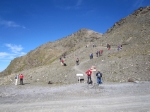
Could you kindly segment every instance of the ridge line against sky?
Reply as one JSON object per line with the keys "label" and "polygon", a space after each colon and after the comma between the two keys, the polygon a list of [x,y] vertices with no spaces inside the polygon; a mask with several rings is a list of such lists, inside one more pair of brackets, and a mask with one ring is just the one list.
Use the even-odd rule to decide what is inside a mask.
{"label": "ridge line against sky", "polygon": [[110,28],[114,25],[114,23],[127,16],[132,13],[140,7],[150,6],[150,0],[0,0],[0,71],[4,70],[14,58],[22,56],[41,45],[50,41],[55,41],[59,39],[69,35],[77,31],[82,28],[90,29],[100,33],[104,33]]}

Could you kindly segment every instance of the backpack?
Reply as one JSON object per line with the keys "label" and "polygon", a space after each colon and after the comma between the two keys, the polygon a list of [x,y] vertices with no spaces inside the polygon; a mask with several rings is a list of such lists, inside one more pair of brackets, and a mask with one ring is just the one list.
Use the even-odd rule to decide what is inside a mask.
{"label": "backpack", "polygon": [[102,73],[98,73],[97,75],[98,77],[102,77]]}
{"label": "backpack", "polygon": [[15,79],[17,79],[17,76],[15,76]]}

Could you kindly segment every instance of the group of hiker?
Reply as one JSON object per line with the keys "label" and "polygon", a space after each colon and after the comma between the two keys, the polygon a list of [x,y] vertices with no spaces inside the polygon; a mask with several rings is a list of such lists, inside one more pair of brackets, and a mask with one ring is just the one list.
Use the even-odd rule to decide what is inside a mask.
{"label": "group of hiker", "polygon": [[101,51],[97,51],[96,54],[97,57],[101,56],[103,52],[103,50],[99,50]]}
{"label": "group of hiker", "polygon": [[[90,69],[87,71],[86,71],[88,82],[87,80],[88,84],[92,84],[92,80],[91,76],[92,74],[92,70]],[[97,79],[97,83],[100,84],[102,83],[101,77],[102,79],[102,74],[99,70],[96,74]],[[66,57],[64,54],[61,58],[60,56],[60,61],[62,66],[66,66],[66,63],[64,62]],[[103,51],[104,50],[100,50],[96,52],[96,55],[97,57],[102,55]],[[76,58],[76,65],[79,65],[79,58]],[[93,59],[93,53],[90,54],[90,59]],[[95,43],[94,45],[93,43],[93,48],[96,47]],[[86,45],[86,49],[88,46],[89,45]],[[109,45],[109,47],[110,47],[110,46]],[[62,59],[62,57],[63,57],[63,58]]]}
{"label": "group of hiker", "polygon": [[[60,56],[60,61],[62,66],[67,66],[65,62],[64,63],[65,59],[62,59]],[[79,65],[79,58],[76,58],[76,65]]]}
{"label": "group of hiker", "polygon": [[[23,85],[23,78],[24,78],[23,74],[18,74],[20,75],[16,75],[15,78],[15,85],[19,84],[18,83],[19,78],[20,80],[20,85]],[[87,76],[87,82],[88,84],[92,84],[93,83],[91,78],[92,72],[92,70],[90,69],[85,72]],[[98,70],[96,74],[95,74],[97,78],[97,84],[102,84],[102,73],[99,71]],[[65,52],[62,56],[61,58],[60,56],[60,61],[62,66],[67,66],[65,62],[66,54]],[[98,50],[100,51],[96,51],[96,56],[98,57],[102,55],[103,51],[104,50]],[[118,51],[122,49],[122,46],[123,45],[119,44],[117,49]],[[79,58],[76,58],[76,65],[79,65]],[[107,48],[109,51],[111,47],[110,44],[107,44]],[[90,59],[93,59],[93,53],[90,54]],[[93,43],[93,47],[96,47],[95,43],[94,45]]]}
{"label": "group of hiker", "polygon": [[[87,83],[89,84],[92,84],[93,83],[91,78],[92,72],[92,70],[90,69],[85,72],[87,76],[87,81],[88,79]],[[102,73],[99,71],[98,70],[96,74],[95,74],[97,78],[97,84],[102,84]],[[96,56],[98,57],[102,55],[103,54],[103,50],[98,50],[100,51],[96,51]],[[61,65],[66,66],[65,62],[64,64],[64,59],[60,58]],[[79,65],[79,58],[76,58],[76,65]],[[118,51],[122,49],[122,45],[118,45]],[[90,53],[89,57],[91,58],[89,59],[93,59],[93,53]],[[107,44],[107,49],[110,50],[111,46],[110,44]],[[93,46],[93,48],[97,46],[94,44],[93,44],[92,48]],[[89,45],[86,45],[86,49],[88,46]],[[65,59],[65,56],[64,57]]]}
{"label": "group of hiker", "polygon": [[[119,44],[117,48],[118,51],[122,49],[122,44]],[[110,44],[107,44],[107,48],[109,51],[111,47]]]}
{"label": "group of hiker", "polygon": [[[87,76],[87,82],[88,84],[92,84],[93,82],[91,77],[92,73],[92,70],[90,69],[85,72]],[[99,70],[96,74],[97,80],[97,84],[99,84],[97,85],[102,84],[102,74]]]}
{"label": "group of hiker", "polygon": [[[64,62],[66,57],[66,53],[65,53],[60,57],[60,61],[62,66],[66,66],[66,63]],[[96,55],[97,57],[102,56],[103,52],[102,48],[101,50],[97,51],[96,50]],[[79,65],[79,58],[76,58],[76,65]],[[93,59],[93,53],[90,53],[89,57],[91,58],[89,59]],[[107,44],[108,51],[109,49],[110,51],[110,46],[111,48],[110,44]],[[93,48],[97,46],[94,44],[93,44],[92,48],[93,46]],[[88,46],[89,45],[86,45],[86,49]]]}
{"label": "group of hiker", "polygon": [[20,85],[24,85],[23,81],[24,77],[24,75],[22,74],[18,74],[20,75],[16,75],[15,78],[15,85],[18,85],[18,81],[20,78]]}
{"label": "group of hiker", "polygon": [[[96,51],[96,57],[102,56],[103,50],[98,50],[100,51]],[[90,53],[89,57],[91,58],[89,59],[93,59],[93,53]]]}

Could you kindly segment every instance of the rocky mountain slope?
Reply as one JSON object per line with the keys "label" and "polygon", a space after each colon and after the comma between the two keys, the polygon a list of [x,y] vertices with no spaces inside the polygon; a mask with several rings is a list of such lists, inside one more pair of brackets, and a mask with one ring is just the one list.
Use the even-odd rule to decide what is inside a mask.
{"label": "rocky mountain slope", "polygon": [[81,47],[82,47],[89,43],[89,42],[93,42],[102,37],[102,34],[95,32],[91,30],[86,29],[82,29],[70,35],[54,42],[49,42],[40,46],[34,50],[30,51],[27,55],[17,58],[14,59],[7,68],[8,69],[4,70],[2,74],[5,75],[10,75],[11,73],[20,72],[20,71],[29,69],[37,67],[46,65],[50,65],[53,61],[58,60],[62,55],[66,55],[72,52],[73,52]]}
{"label": "rocky mountain slope", "polygon": [[[150,81],[150,32],[149,34],[150,26],[150,7],[149,7],[140,8],[125,18],[121,19],[119,22],[115,23],[113,27],[108,30],[104,35],[87,29],[82,29],[68,36],[54,42],[49,42],[40,46],[26,55],[15,59],[11,62],[7,69],[0,73],[1,77],[0,78],[0,84],[5,84],[14,83],[14,77],[16,74],[23,73],[25,76],[25,83],[46,83],[49,81],[60,84],[61,83],[76,83],[77,79],[76,74],[79,73],[83,73],[92,66],[96,66],[97,70],[100,70],[103,74],[103,81],[107,81],[124,82],[132,80],[139,80]],[[61,66],[59,59],[64,54],[66,55],[65,62],[68,66]],[[95,54],[99,50],[103,50],[103,55],[97,58]],[[77,57],[80,59],[80,63],[77,67],[75,64],[75,61]],[[122,49],[118,51],[116,47],[120,44],[124,45]],[[94,54],[94,58],[90,61],[89,57],[90,52]],[[111,45],[111,49],[109,51],[106,47],[107,42]],[[92,47],[94,43],[97,47]],[[86,75],[84,75],[83,79],[86,79]],[[86,44],[88,47],[86,48]]]}

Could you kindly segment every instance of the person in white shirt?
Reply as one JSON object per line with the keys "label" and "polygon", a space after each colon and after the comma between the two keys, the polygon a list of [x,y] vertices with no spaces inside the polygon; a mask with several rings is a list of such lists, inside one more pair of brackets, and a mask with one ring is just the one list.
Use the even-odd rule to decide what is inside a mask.
{"label": "person in white shirt", "polygon": [[15,77],[15,85],[19,84],[18,83],[18,80],[19,76],[17,74]]}

